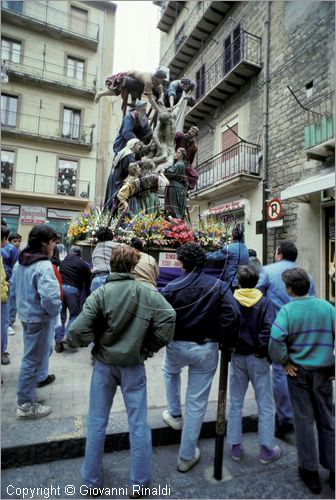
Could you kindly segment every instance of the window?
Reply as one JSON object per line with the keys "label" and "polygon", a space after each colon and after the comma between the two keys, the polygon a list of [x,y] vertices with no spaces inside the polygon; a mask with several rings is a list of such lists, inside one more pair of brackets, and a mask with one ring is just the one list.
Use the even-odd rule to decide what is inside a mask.
{"label": "window", "polygon": [[63,111],[63,122],[62,137],[69,139],[74,139],[79,140],[80,136],[80,129],[81,111],[65,107]]}
{"label": "window", "polygon": [[200,99],[205,93],[205,64],[203,64],[200,69],[196,72],[196,99]]}
{"label": "window", "polygon": [[78,165],[78,161],[74,160],[63,159],[59,159],[58,170],[58,178],[57,193],[64,195],[75,196],[76,194],[77,179]]}
{"label": "window", "polygon": [[20,61],[21,49],[21,43],[7,38],[2,38],[1,41],[1,55],[2,59],[6,61],[10,61],[15,63],[19,63]]}
{"label": "window", "polygon": [[1,188],[6,189],[11,189],[13,183],[13,179],[15,160],[15,152],[13,151],[2,149],[1,152]]}
{"label": "window", "polygon": [[71,24],[71,28],[76,32],[83,33],[81,34],[86,34],[87,30],[88,15],[88,11],[85,10],[74,6],[71,6],[70,13],[71,15],[70,20]]}
{"label": "window", "polygon": [[235,28],[230,34],[224,41],[224,75],[228,73],[241,59],[242,41],[241,28],[239,23]]}
{"label": "window", "polygon": [[75,79],[83,81],[84,74],[84,70],[85,62],[82,60],[78,59],[68,56],[67,61],[67,76]]}
{"label": "window", "polygon": [[18,97],[5,94],[2,94],[1,99],[1,125],[4,127],[9,127],[16,128],[17,111]]}
{"label": "window", "polygon": [[239,142],[238,133],[238,123],[232,125],[230,129],[225,130],[222,134],[222,151],[226,151],[226,152],[223,156],[223,160],[225,161],[230,159],[238,154],[238,148],[233,147]]}
{"label": "window", "polygon": [[3,7],[13,11],[22,13],[23,11],[23,1],[21,0],[5,0],[3,3]]}

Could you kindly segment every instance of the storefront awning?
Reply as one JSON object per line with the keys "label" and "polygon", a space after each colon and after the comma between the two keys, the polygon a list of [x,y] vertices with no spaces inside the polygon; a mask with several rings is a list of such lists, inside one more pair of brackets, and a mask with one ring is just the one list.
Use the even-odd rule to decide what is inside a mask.
{"label": "storefront awning", "polygon": [[335,188],[335,169],[329,170],[321,175],[310,177],[302,181],[297,183],[281,192],[281,199],[284,200],[291,199],[295,199],[298,201],[307,201],[307,195],[320,191],[331,188]]}

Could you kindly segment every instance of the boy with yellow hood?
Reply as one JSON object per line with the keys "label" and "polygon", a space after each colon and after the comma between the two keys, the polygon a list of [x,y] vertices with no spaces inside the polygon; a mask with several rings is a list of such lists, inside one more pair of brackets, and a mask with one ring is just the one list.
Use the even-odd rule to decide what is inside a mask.
{"label": "boy with yellow hood", "polygon": [[274,429],[275,425],[274,406],[268,349],[271,328],[275,317],[275,311],[272,302],[255,287],[259,278],[259,274],[252,266],[243,265],[238,268],[237,277],[239,288],[234,292],[234,296],[238,303],[241,315],[241,320],[238,341],[235,351],[231,358],[230,371],[230,399],[228,419],[227,439],[231,446],[231,456],[233,460],[239,461],[243,458],[242,429],[242,411],[246,392],[250,380],[254,389],[256,401],[258,406],[258,434],[260,449],[259,459],[262,464],[268,464],[279,458],[281,454],[280,449],[274,445]]}

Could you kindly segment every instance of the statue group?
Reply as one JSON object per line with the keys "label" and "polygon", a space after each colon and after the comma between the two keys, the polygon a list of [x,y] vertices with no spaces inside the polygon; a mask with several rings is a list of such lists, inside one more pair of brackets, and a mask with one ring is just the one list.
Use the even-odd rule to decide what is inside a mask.
{"label": "statue group", "polygon": [[[108,77],[106,81],[106,89],[98,93],[95,100],[97,103],[104,95],[121,96],[123,116],[120,128],[113,145],[114,157],[106,188],[104,209],[110,211],[113,217],[118,217],[121,221],[127,217],[131,218],[141,211],[148,213],[156,213],[163,210],[167,216],[184,219],[186,215],[186,204],[188,191],[194,188],[197,181],[197,173],[192,165],[197,151],[198,128],[193,126],[184,134],[183,127],[187,106],[191,106],[195,103],[192,93],[195,87],[195,82],[187,77],[166,84],[166,71],[159,69],[152,73],[145,73],[133,70]],[[147,97],[148,103],[142,99],[143,94]],[[146,112],[149,103],[150,111]]]}

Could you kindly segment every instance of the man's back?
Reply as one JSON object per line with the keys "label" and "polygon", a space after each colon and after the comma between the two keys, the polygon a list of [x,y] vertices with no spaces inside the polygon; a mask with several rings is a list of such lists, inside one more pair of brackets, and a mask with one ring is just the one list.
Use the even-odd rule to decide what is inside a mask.
{"label": "man's back", "polygon": [[90,283],[90,270],[89,265],[78,256],[77,255],[69,254],[61,263],[59,268],[62,279],[62,284],[71,286],[75,287],[80,290],[85,286],[87,291]]}

